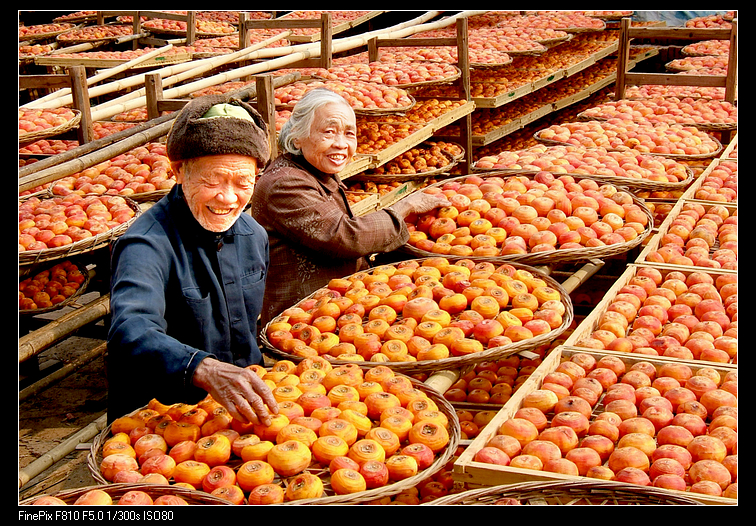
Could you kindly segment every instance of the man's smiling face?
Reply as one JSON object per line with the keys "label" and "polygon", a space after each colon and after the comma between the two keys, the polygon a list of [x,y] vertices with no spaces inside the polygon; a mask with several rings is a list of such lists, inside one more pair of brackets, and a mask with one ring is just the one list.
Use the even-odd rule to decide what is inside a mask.
{"label": "man's smiling face", "polygon": [[253,194],[257,165],[256,158],[234,154],[225,154],[198,158],[174,165],[177,181],[182,185],[186,201],[192,213],[203,228],[213,232],[223,232],[229,229],[241,214]]}

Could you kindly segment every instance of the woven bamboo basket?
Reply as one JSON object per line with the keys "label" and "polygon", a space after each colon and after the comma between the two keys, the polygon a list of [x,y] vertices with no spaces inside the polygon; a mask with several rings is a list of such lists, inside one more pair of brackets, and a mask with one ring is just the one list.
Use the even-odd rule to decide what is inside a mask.
{"label": "woven bamboo basket", "polygon": [[19,143],[23,143],[25,144],[50,137],[56,136],[78,127],[82,116],[81,111],[72,108],[75,116],[64,124],[43,130],[30,132],[26,133],[19,137]]}
{"label": "woven bamboo basket", "polygon": [[[455,65],[450,65],[454,72],[448,76],[443,78],[417,82],[401,83],[393,85],[391,86],[394,87],[404,89],[429,86],[440,84],[448,84],[452,83],[461,77],[461,70]],[[425,64],[432,64],[432,62],[426,61],[421,61],[411,61],[412,64],[422,65]],[[330,79],[326,76],[321,76],[316,74],[312,77],[323,80],[336,80],[334,79]]]}
{"label": "woven bamboo basket", "polygon": [[65,26],[56,31],[50,31],[43,33],[36,33],[27,35],[22,37],[22,36],[19,37],[19,41],[39,40],[56,37],[61,34],[68,32],[77,28],[78,27],[71,23],[66,23]]}
{"label": "woven bamboo basket", "polygon": [[[72,304],[81,296],[85,293],[90,281],[90,275],[84,263],[80,261],[72,261],[85,277],[85,280],[81,284],[74,294],[70,296],[63,301],[50,307],[44,308],[19,310],[19,316],[32,316],[52,312]],[[44,269],[37,269],[28,268],[24,269],[27,273],[26,276],[31,276]],[[45,265],[45,269],[48,269],[55,265]]]}
{"label": "woven bamboo basket", "polygon": [[131,219],[105,232],[64,246],[40,250],[19,252],[19,266],[31,265],[63,258],[73,257],[80,254],[93,251],[107,245],[113,240],[122,235],[142,212],[139,204],[128,197],[124,197],[125,201],[135,213]]}
{"label": "woven bamboo basket", "polygon": [[[682,181],[672,182],[651,181],[647,179],[618,176],[601,175],[593,174],[588,177],[602,184],[610,184],[619,187],[626,187],[633,191],[665,191],[684,190],[694,181],[694,175],[692,169],[688,166],[683,166],[687,176]],[[509,169],[503,168],[485,169],[473,168],[476,173],[488,175],[533,175],[537,172],[527,169]],[[555,175],[568,175],[574,177],[587,177],[583,174],[567,173],[563,174],[559,173],[555,173]]]}
{"label": "woven bamboo basket", "polygon": [[[704,131],[732,131],[737,130],[737,122],[731,123],[725,123],[697,122],[691,121],[689,122],[674,122],[674,124],[679,124],[687,126],[692,126]],[[586,120],[595,120],[599,121],[608,120],[604,117],[588,114],[582,112],[577,115],[577,119]],[[634,99],[637,100],[651,100],[647,98],[642,99]]]}
{"label": "woven bamboo basket", "polygon": [[[232,505],[229,501],[202,491],[191,490],[181,486],[154,484],[124,483],[105,486],[90,486],[58,492],[50,495],[63,500],[66,504],[73,505],[77,499],[89,491],[96,489],[104,491],[109,494],[116,505],[122,496],[131,491],[141,491],[146,493],[154,500],[161,496],[176,496],[182,498],[190,505]],[[18,505],[33,505],[35,501],[45,495],[37,495],[20,501]]]}
{"label": "woven bamboo basket", "polygon": [[[565,307],[565,311],[561,325],[547,333],[506,345],[490,348],[463,356],[450,357],[442,359],[405,362],[377,362],[340,360],[336,358],[329,360],[335,365],[342,365],[348,363],[358,363],[367,367],[372,367],[381,365],[386,366],[397,372],[407,374],[429,373],[449,369],[458,369],[484,361],[494,361],[519,352],[533,349],[551,342],[562,334],[571,325],[574,315],[573,306],[569,294],[560,283],[533,267],[519,263],[506,261],[517,269],[522,269],[545,281],[547,285],[560,293],[561,300]],[[273,354],[280,358],[298,362],[302,361],[303,357],[283,351],[275,347],[266,336],[269,328],[274,321],[270,321],[261,332],[260,339],[264,346]],[[475,263],[481,262],[485,258],[468,258]],[[305,300],[315,296],[320,292],[316,291]],[[366,315],[363,321],[368,320]],[[417,261],[424,259],[420,257]]]}
{"label": "woven bamboo basket", "polygon": [[500,68],[506,66],[510,64],[514,61],[514,57],[510,54],[506,53],[509,59],[503,62],[486,62],[482,63],[478,62],[471,62],[470,65],[471,68],[477,68],[481,69],[486,68]]}
{"label": "woven bamboo basket", "polygon": [[[106,24],[101,27],[110,26],[124,26],[125,28],[124,34],[113,36],[104,37],[86,36],[78,38],[75,37],[67,38],[68,35],[75,33],[75,29],[57,36],[56,40],[62,44],[69,45],[97,42],[114,42],[124,37],[127,37],[133,34],[133,29],[129,26],[121,24]],[[85,26],[83,29],[94,26]]]}
{"label": "woven bamboo basket", "polygon": [[454,456],[460,441],[461,431],[454,407],[435,389],[417,380],[410,378],[414,387],[423,392],[438,406],[438,410],[446,416],[449,422],[449,442],[444,450],[436,456],[435,460],[429,467],[413,476],[398,482],[393,483],[386,486],[346,495],[336,495],[330,487],[328,470],[324,470],[319,473],[324,480],[325,490],[325,496],[317,499],[308,499],[285,503],[295,505],[318,504],[339,504],[344,505],[365,503],[388,496],[392,496],[414,487],[424,480],[438,472],[448,464]]}
{"label": "woven bamboo basket", "polygon": [[722,54],[722,53],[696,52],[694,47],[691,47],[691,45],[687,45],[681,49],[681,53],[683,56],[694,57],[711,56],[715,56],[726,55],[726,53]]}
{"label": "woven bamboo basket", "polygon": [[560,44],[570,41],[574,38],[574,34],[568,34],[563,37],[544,39],[535,39],[535,41],[549,48],[553,47]]}
{"label": "woven bamboo basket", "polygon": [[[455,151],[451,151],[447,149],[445,151],[451,155],[453,159],[457,162],[465,157],[465,150],[463,146],[458,143],[450,141],[442,141]],[[430,141],[422,144],[439,144],[434,141]]]}
{"label": "woven bamboo basket", "polygon": [[609,481],[571,481],[546,482],[540,481],[484,487],[442,497],[423,504],[427,506],[454,505],[486,505],[509,504],[534,505],[704,505],[693,499],[649,486],[635,486]]}
{"label": "woven bamboo basket", "polygon": [[[708,153],[694,155],[678,154],[666,154],[651,152],[637,152],[641,154],[668,158],[681,161],[688,160],[698,160],[715,158],[720,155],[724,148],[720,141],[715,137],[711,138],[716,144],[716,149]],[[554,146],[569,146],[569,143],[557,141],[552,139],[545,139],[540,136],[541,129],[533,134],[534,139],[544,144]],[[634,151],[634,149],[629,147],[621,148],[606,148],[607,151],[617,151],[619,152]]]}
{"label": "woven bamboo basket", "polygon": [[[361,108],[353,108],[357,115],[374,116],[378,116],[394,114],[402,114],[412,109],[416,104],[416,100],[411,94],[407,93],[409,101],[408,105],[388,108],[377,108],[373,109]],[[340,81],[326,80],[311,79],[298,81],[297,83],[306,85],[314,83],[322,84],[321,87],[330,88],[329,83],[337,84]],[[296,100],[292,103],[276,104],[276,110],[293,110]],[[369,83],[365,83],[376,85],[376,83]]]}
{"label": "woven bamboo basket", "polygon": [[[460,441],[461,432],[455,408],[435,388],[408,376],[413,388],[422,392],[435,403],[438,409],[448,420],[449,441],[444,449],[437,453],[432,464],[415,475],[400,481],[390,483],[385,486],[354,493],[341,495],[335,493],[330,484],[330,473],[327,466],[323,467],[315,459],[306,471],[319,476],[323,482],[324,492],[320,498],[298,500],[284,503],[292,505],[311,504],[356,504],[368,502],[397,494],[420,483],[445,467],[455,455]],[[110,424],[94,438],[87,456],[87,468],[94,479],[105,489],[120,486],[109,482],[103,476],[99,467],[102,460],[102,447],[106,440],[112,436]],[[294,477],[284,478],[277,475],[274,483],[286,484]],[[202,491],[196,491],[198,497],[217,498]],[[233,468],[238,468],[242,463],[239,458],[228,465]],[[145,408],[140,408],[131,414],[135,414]],[[368,369],[359,364],[363,370]],[[169,489],[174,486],[164,486]]]}
{"label": "woven bamboo basket", "polygon": [[626,17],[632,17],[635,11],[631,10],[620,13],[612,14],[590,11],[584,14],[592,18],[598,18],[605,21],[616,21]]}
{"label": "woven bamboo basket", "polygon": [[[602,259],[626,253],[641,245],[646,238],[650,235],[653,227],[653,215],[643,201],[633,195],[633,202],[643,210],[647,217],[647,224],[643,233],[639,235],[635,239],[621,243],[596,247],[587,247],[579,249],[561,249],[543,252],[520,254],[513,254],[480,258],[495,264],[516,263],[534,266]],[[624,189],[621,184],[617,184],[618,177],[609,177],[601,178],[592,176],[588,177],[575,174],[564,174],[571,175],[577,179],[592,179],[602,184],[612,184],[620,189]],[[417,258],[438,255],[417,248],[407,243],[399,249]],[[508,175],[517,175],[534,176],[536,172],[519,170],[514,172],[502,171],[481,172],[483,177],[496,175],[504,177]],[[430,186],[441,187],[448,181],[461,180],[468,176],[462,176],[441,181]],[[451,260],[465,258],[448,255],[444,255]]]}
{"label": "woven bamboo basket", "polygon": [[[236,30],[236,26],[228,22],[216,21],[214,23],[227,28],[232,31],[228,32],[220,32],[202,31],[199,27],[204,20],[196,20],[195,35],[200,38],[209,38],[231,36],[238,35],[238,31]],[[148,21],[142,24],[142,29],[158,35],[185,36],[187,32],[186,29],[168,29],[157,27],[153,27],[154,24],[149,23],[152,21]]]}
{"label": "woven bamboo basket", "polygon": [[422,171],[410,174],[380,174],[367,171],[351,177],[352,180],[359,181],[370,181],[378,183],[385,183],[402,182],[414,180],[419,180],[438,175],[447,173],[452,170],[458,161],[450,154],[444,150],[443,155],[448,158],[448,163],[444,166],[432,170]]}
{"label": "woven bamboo basket", "polygon": [[606,23],[604,19],[597,17],[591,17],[594,18],[599,18],[602,22],[602,26],[593,28],[594,27],[558,27],[554,28],[554,29],[571,33],[584,33],[597,32],[602,31],[606,29]]}

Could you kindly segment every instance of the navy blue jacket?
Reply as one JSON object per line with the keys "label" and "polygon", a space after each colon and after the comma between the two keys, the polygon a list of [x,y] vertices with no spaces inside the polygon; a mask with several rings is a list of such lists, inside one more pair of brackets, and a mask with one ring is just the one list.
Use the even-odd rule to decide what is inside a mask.
{"label": "navy blue jacket", "polygon": [[256,340],[258,317],[261,310],[269,258],[267,233],[250,215],[243,213],[227,232],[219,234],[204,230],[194,218],[184,200],[180,185],[176,185],[170,193],[137,218],[125,233],[113,243],[111,266],[111,320],[108,339],[109,421],[144,406],[153,397],[164,403],[195,403],[208,394],[190,383],[199,361],[209,356],[244,367],[263,362]]}

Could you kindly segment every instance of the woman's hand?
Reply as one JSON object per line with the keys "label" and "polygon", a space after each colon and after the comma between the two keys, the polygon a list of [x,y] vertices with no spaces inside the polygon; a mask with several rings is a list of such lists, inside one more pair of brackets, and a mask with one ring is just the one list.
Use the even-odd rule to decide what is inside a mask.
{"label": "woman's hand", "polygon": [[212,358],[205,358],[198,366],[194,374],[193,381],[194,385],[206,390],[212,397],[216,401],[225,407],[233,417],[245,423],[262,423],[269,426],[271,422],[271,413],[277,414],[278,410],[277,404],[270,389],[254,371],[223,362]]}
{"label": "woman's hand", "polygon": [[418,191],[413,193],[390,207],[404,218],[413,213],[420,214],[428,212],[436,208],[447,206],[451,206],[451,203],[445,196],[427,193],[422,191]]}

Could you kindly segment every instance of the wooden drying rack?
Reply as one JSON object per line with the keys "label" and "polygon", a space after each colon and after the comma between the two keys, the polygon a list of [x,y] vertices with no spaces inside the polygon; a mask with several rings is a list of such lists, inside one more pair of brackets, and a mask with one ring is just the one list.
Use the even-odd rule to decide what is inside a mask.
{"label": "wooden drying rack", "polygon": [[[615,101],[624,98],[626,87],[630,85],[673,85],[719,87],[725,87],[725,102],[735,103],[736,94],[737,66],[737,17],[731,23],[731,28],[714,28],[696,29],[685,27],[631,27],[631,18],[623,18],[620,22],[620,32],[618,56],[617,78],[615,88]],[[697,41],[706,40],[730,40],[730,46],[728,60],[728,69],[726,75],[688,75],[657,73],[628,73],[630,41],[634,38],[659,38]],[[723,134],[723,143],[729,142],[731,132],[726,130]]]}

